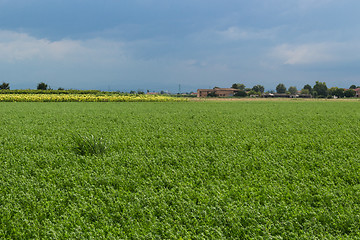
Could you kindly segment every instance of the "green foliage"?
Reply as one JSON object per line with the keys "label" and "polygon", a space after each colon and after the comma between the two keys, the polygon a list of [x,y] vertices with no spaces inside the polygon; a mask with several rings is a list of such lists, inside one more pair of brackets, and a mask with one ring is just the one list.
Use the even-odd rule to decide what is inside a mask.
{"label": "green foliage", "polygon": [[352,89],[356,89],[357,88],[356,85],[352,85],[348,88]]}
{"label": "green foliage", "polygon": [[104,154],[107,148],[105,140],[101,137],[96,137],[93,135],[87,135],[73,134],[72,139],[74,144],[73,148],[76,154],[83,155],[83,156],[88,155],[99,155]]}
{"label": "green foliage", "polygon": [[302,88],[304,89],[301,90],[301,94],[310,94],[310,93],[309,89]]}
{"label": "green foliage", "polygon": [[0,91],[0,94],[95,94],[93,95],[102,94],[120,94],[116,92],[103,92],[99,90],[72,90],[74,89],[66,90],[59,89],[57,90],[40,90],[24,89],[20,89],[18,90],[6,90]]}
{"label": "green foliage", "polygon": [[303,89],[307,89],[309,92],[309,94],[312,94],[313,89],[312,89],[311,85],[307,84],[305,85],[304,85]]}
{"label": "green foliage", "polygon": [[260,85],[256,85],[254,86],[253,86],[252,90],[256,92],[264,93],[264,86]]}
{"label": "green foliage", "polygon": [[288,90],[290,94],[292,94],[293,95],[297,93],[297,88],[294,86],[290,86]]}
{"label": "green foliage", "polygon": [[246,97],[247,95],[247,94],[244,90],[240,90],[236,92],[234,96],[241,97]]}
{"label": "green foliage", "polygon": [[345,91],[344,92],[344,96],[347,97],[353,97],[357,94],[356,93],[353,89],[349,89]]}
{"label": "green foliage", "polygon": [[317,94],[317,97],[322,98],[323,98],[327,97],[328,93],[328,89],[325,82],[322,82],[316,81],[316,83],[313,88],[313,92],[314,90]]}
{"label": "green foliage", "polygon": [[249,91],[247,94],[248,96],[252,96],[256,95],[257,96],[261,96],[261,92],[257,92],[253,90]]}
{"label": "green foliage", "polygon": [[48,85],[43,82],[39,83],[37,86],[37,90],[48,90],[49,86],[48,88]]}
{"label": "green foliage", "polygon": [[284,84],[281,83],[277,85],[276,90],[277,93],[286,93],[286,88]]}
{"label": "green foliage", "polygon": [[[0,103],[0,123],[2,127],[0,138],[0,239],[352,239],[359,239],[360,225],[360,164],[359,157],[360,141],[356,134],[360,131],[358,106],[359,100],[335,101],[270,100],[266,101],[232,101],[141,103]],[[75,143],[70,134],[75,132],[83,137],[100,136],[108,142],[104,155],[81,155],[74,152]]]}
{"label": "green foliage", "polygon": [[331,96],[335,96],[339,98],[345,97],[344,96],[344,89],[342,88],[333,87],[328,90],[328,94]]}
{"label": "green foliage", "polygon": [[0,86],[0,90],[10,90],[10,84],[8,83],[3,82]]}
{"label": "green foliage", "polygon": [[234,83],[231,87],[231,88],[240,89],[238,90],[243,90],[244,92],[245,88],[245,85],[243,84],[238,83]]}

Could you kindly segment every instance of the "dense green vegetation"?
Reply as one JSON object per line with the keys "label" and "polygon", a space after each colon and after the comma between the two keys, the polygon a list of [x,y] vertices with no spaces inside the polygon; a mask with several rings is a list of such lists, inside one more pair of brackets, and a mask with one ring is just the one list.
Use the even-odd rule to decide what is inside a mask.
{"label": "dense green vegetation", "polygon": [[151,103],[0,103],[1,126],[0,143],[0,238],[17,239],[206,239],[318,239],[334,238],[349,239],[360,238],[360,134],[360,120],[359,101],[294,101],[183,102]]}
{"label": "dense green vegetation", "polygon": [[2,89],[4,90],[0,90],[0,94],[54,94],[58,95],[65,94],[92,94],[96,95],[111,94],[118,94],[120,93],[112,92],[104,92],[97,90],[71,90],[73,89],[67,90],[55,90],[47,89],[49,90],[35,89],[37,90],[29,89],[16,89],[18,90]]}

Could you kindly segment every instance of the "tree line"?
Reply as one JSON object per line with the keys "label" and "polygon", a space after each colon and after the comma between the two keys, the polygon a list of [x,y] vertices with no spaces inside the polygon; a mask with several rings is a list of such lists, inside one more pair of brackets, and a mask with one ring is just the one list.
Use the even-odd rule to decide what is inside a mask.
{"label": "tree line", "polygon": [[[37,84],[37,90],[52,90],[46,83],[42,82],[41,82]],[[0,86],[0,90],[10,90],[10,85],[9,83],[3,82]],[[58,90],[65,90],[62,88],[58,88]]]}
{"label": "tree line", "polygon": [[[336,97],[340,98],[347,97],[354,97],[357,93],[353,90],[360,87],[360,86],[352,85],[347,89],[335,87],[328,88],[325,82],[316,81],[315,85],[313,86],[306,84],[300,91],[300,94],[309,95],[313,97],[322,98]],[[264,86],[260,85],[256,85],[251,88],[247,88],[244,84],[240,83],[234,83],[231,87],[240,90],[236,92],[235,96],[244,97],[254,95],[260,96],[264,94],[265,90]],[[290,86],[288,89],[283,83],[279,83],[276,87],[276,93],[281,94],[289,94],[294,95],[299,92],[295,86]],[[42,82],[37,84],[37,90],[53,90],[46,83]],[[0,90],[10,90],[10,83],[3,82],[0,86]],[[275,91],[269,91],[266,93],[275,93]],[[58,88],[59,91],[65,90],[62,88]],[[144,92],[137,92],[139,94],[144,94]],[[136,93],[135,90],[129,93]],[[210,93],[209,96],[213,96]],[[215,98],[215,92],[214,95]]]}
{"label": "tree line", "polygon": [[[357,94],[354,89],[360,88],[360,86],[352,85],[347,89],[335,87],[328,88],[325,82],[316,81],[314,86],[307,84],[299,91],[295,86],[290,86],[288,89],[283,83],[279,83],[276,87],[276,94],[289,94],[294,95],[299,93],[305,95],[311,95],[312,97],[323,98],[336,97],[340,98],[347,97],[353,97]],[[259,95],[259,96],[263,95],[265,90],[264,86],[260,85],[256,85],[251,88],[246,88],[245,84],[239,83],[234,83],[231,87],[240,90],[234,95],[236,96],[243,97],[253,95]],[[266,93],[275,93],[275,91],[269,91]]]}

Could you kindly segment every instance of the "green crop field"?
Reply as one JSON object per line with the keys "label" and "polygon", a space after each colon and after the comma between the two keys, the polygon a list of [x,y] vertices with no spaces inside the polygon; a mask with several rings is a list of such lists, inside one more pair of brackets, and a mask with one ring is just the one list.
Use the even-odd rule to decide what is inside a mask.
{"label": "green crop field", "polygon": [[294,101],[177,102],[151,103],[0,103],[0,239],[355,239],[360,237],[360,101]]}

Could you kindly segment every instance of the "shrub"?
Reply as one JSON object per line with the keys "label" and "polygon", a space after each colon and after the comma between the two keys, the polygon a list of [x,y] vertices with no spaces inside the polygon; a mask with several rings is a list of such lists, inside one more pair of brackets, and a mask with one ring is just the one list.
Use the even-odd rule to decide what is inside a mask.
{"label": "shrub", "polygon": [[240,90],[234,94],[236,95],[234,96],[242,97],[246,97],[247,95],[247,94],[244,90]]}
{"label": "shrub", "polygon": [[43,82],[39,83],[37,86],[37,90],[47,90],[48,89],[48,85]]}
{"label": "shrub", "polygon": [[10,84],[8,83],[3,82],[0,86],[0,90],[10,90]]}
{"label": "shrub", "polygon": [[353,89],[349,89],[345,91],[344,92],[345,97],[353,97],[357,94],[356,93]]}

